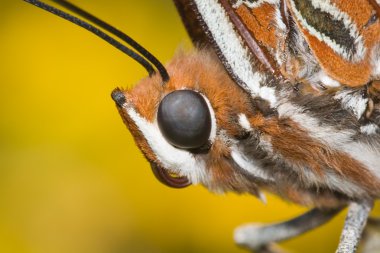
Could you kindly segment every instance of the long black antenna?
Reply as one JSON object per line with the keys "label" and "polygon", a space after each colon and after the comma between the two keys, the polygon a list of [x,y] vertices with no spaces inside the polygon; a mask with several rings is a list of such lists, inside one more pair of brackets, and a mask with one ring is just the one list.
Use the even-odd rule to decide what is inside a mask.
{"label": "long black antenna", "polygon": [[95,24],[116,36],[122,40],[127,43],[155,66],[160,74],[164,82],[166,82],[169,80],[169,76],[165,68],[161,62],[153,55],[147,50],[129,36],[118,29],[114,27],[77,6],[65,0],[51,0],[54,2],[65,8]]}
{"label": "long black antenna", "polygon": [[[151,64],[145,59],[141,56],[132,50],[128,48],[108,35],[92,25],[63,11],[37,0],[23,0],[26,2],[30,3],[35,6],[47,11],[73,23],[91,32],[126,54],[135,60],[139,63],[148,71],[149,75],[152,75],[155,71]],[[165,68],[161,65],[164,70],[164,74],[160,73],[164,82],[168,81],[169,77]],[[117,31],[118,30],[100,20],[98,21],[102,22]],[[138,45],[139,44],[130,38],[133,41]],[[117,36],[121,39],[125,41],[124,39]],[[105,27],[104,29],[108,31]],[[124,34],[127,38],[128,36]],[[132,47],[135,45],[133,43]],[[140,46],[142,49],[146,50]],[[87,14],[91,16],[93,15]]]}

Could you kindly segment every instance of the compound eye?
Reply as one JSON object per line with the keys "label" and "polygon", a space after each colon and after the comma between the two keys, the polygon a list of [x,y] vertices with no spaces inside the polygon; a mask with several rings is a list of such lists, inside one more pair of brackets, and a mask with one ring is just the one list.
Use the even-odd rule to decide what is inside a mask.
{"label": "compound eye", "polygon": [[207,104],[203,96],[196,92],[191,90],[177,90],[166,95],[162,100],[158,108],[157,121],[161,132],[167,141],[178,148],[189,149],[199,148],[206,144],[210,135],[211,129],[211,115]]}

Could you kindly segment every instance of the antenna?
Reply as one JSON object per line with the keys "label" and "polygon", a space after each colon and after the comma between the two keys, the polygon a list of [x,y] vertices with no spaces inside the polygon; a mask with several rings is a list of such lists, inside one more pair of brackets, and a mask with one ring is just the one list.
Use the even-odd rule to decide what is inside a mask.
{"label": "antenna", "polygon": [[[169,80],[169,76],[164,66],[151,54],[144,48],[127,35],[103,21],[90,14],[70,3],[68,1],[54,0],[53,1],[81,16],[87,19],[121,39],[141,54],[138,54],[94,26],[80,19],[54,7],[37,0],[24,0],[24,1],[49,12],[73,23],[91,32],[116,48],[123,52],[142,65],[147,71],[151,75],[156,72],[152,65],[148,60],[152,62],[159,72],[164,83],[165,83]],[[140,55],[142,55],[147,59],[145,59]]]}

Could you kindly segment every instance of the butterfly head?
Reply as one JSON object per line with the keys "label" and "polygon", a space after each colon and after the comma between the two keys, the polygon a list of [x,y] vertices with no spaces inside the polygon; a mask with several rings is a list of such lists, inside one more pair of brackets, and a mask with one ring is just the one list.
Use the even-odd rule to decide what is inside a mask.
{"label": "butterfly head", "polygon": [[194,80],[196,68],[195,62],[189,63],[189,59],[182,54],[172,61],[167,69],[171,78],[164,83],[161,77],[156,74],[143,80],[132,89],[122,90],[118,88],[113,91],[112,96],[125,123],[134,137],[137,144],[150,163],[154,173],[159,180],[167,185],[174,187],[183,187],[193,183],[202,181],[205,177],[204,165],[196,156],[207,152],[215,138],[216,132],[216,120],[214,111],[206,94],[199,85],[200,79],[199,74]]}
{"label": "butterfly head", "polygon": [[[114,89],[112,96],[125,123],[131,132],[138,146],[150,163],[154,173],[159,180],[172,187],[182,187],[194,183],[201,183],[215,190],[219,190],[227,185],[234,189],[234,182],[241,179],[235,168],[236,165],[231,157],[231,147],[236,139],[244,135],[244,129],[233,122],[238,120],[240,113],[249,111],[249,98],[229,77],[216,57],[211,53],[205,50],[195,50],[189,53],[179,52],[167,66],[170,79],[163,84],[162,78],[156,74],[143,80],[131,89]],[[240,182],[235,185],[245,185]]]}
{"label": "butterfly head", "polygon": [[[131,89],[116,89],[112,92],[112,96],[125,123],[131,132],[138,146],[150,163],[154,173],[161,182],[173,187],[184,187],[190,184],[202,183],[210,189],[217,191],[232,190],[236,192],[243,192],[258,193],[254,181],[249,178],[242,168],[246,163],[240,155],[234,158],[233,152],[237,150],[240,138],[249,136],[249,123],[248,119],[255,115],[255,107],[250,96],[232,81],[217,57],[209,50],[194,50],[189,53],[181,52],[165,67],[148,51],[126,34],[75,5],[63,0],[55,0],[58,5],[70,11],[83,19],[81,19],[38,0],[24,0],[36,6],[61,17],[89,31],[129,56],[145,68],[150,75]],[[256,123],[262,121],[256,117]]]}

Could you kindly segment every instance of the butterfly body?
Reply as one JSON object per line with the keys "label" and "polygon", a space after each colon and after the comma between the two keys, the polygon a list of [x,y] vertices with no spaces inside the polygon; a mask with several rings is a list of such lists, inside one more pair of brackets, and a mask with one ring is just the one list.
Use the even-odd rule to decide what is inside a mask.
{"label": "butterfly body", "polygon": [[[357,17],[352,14],[353,7],[338,1],[334,3],[327,1],[323,3],[295,1],[220,1],[208,0],[204,1],[193,1],[193,7],[201,16],[201,25],[212,38],[211,43],[232,78],[228,76],[215,56],[206,50],[196,50],[188,55],[177,56],[167,67],[172,76],[170,82],[156,89],[155,99],[151,99],[150,92],[144,91],[134,96],[130,105],[137,110],[133,112],[143,119],[148,119],[153,126],[157,125],[157,107],[164,96],[175,89],[191,89],[204,95],[214,116],[212,133],[207,145],[201,153],[173,148],[169,153],[162,153],[159,147],[167,145],[164,137],[154,140],[160,131],[143,138],[148,132],[140,131],[137,123],[133,132],[140,136],[136,141],[150,161],[160,167],[188,178],[194,183],[201,183],[213,191],[248,192],[261,197],[260,189],[268,190],[297,203],[322,207],[337,206],[352,200],[379,198],[380,192],[380,171],[378,167],[380,144],[378,106],[368,94],[368,83],[376,76],[379,39],[378,29],[380,22],[372,16],[377,13],[366,0],[353,3],[361,7]],[[337,35],[342,43],[358,33],[353,32],[341,35],[332,33],[333,25],[343,28],[352,29],[361,25],[365,29],[371,29],[365,42],[352,42],[351,47],[333,49],[340,40],[329,38]],[[359,71],[363,80],[359,86],[349,73],[341,72],[338,77],[331,73],[351,64],[365,66],[366,72]],[[331,59],[340,56],[339,61],[334,63],[335,68],[323,63],[329,57],[322,57],[315,52],[330,45],[329,51],[335,51]],[[151,85],[149,79],[133,89],[143,90]],[[343,10],[344,6],[360,25],[349,20]],[[324,16],[335,20],[335,25],[321,22]],[[148,102],[151,109],[139,109],[141,103]],[[121,105],[122,116],[133,122]],[[184,161],[180,161],[177,151],[186,154]],[[316,17],[311,16],[311,8],[315,9]],[[177,6],[187,6],[177,0]],[[310,31],[315,31],[308,37],[304,34]],[[307,13],[297,18],[296,13]],[[156,87],[162,84],[156,79]],[[285,15],[284,7],[290,9]],[[242,89],[236,88],[236,82]],[[314,29],[309,23],[318,27]],[[170,156],[176,157],[173,162]]]}
{"label": "butterfly body", "polygon": [[[253,97],[234,83],[225,71],[214,54],[206,50],[196,50],[189,53],[179,53],[167,66],[171,80],[163,87],[159,76],[147,78],[130,90],[122,91],[127,101],[119,106],[119,111],[135,138],[137,144],[150,162],[160,167],[188,178],[193,183],[201,183],[215,192],[233,191],[242,193],[247,192],[262,197],[260,189],[269,190],[287,199],[301,204],[323,207],[337,206],[354,199],[377,198],[380,194],[380,172],[376,164],[380,148],[380,139],[374,123],[360,123],[354,111],[350,111],[349,104],[360,101],[365,105],[366,101],[360,90],[344,90],[317,96],[296,91],[291,84],[281,84],[275,79],[264,74],[263,82],[274,88],[279,99],[276,108],[272,108],[269,103],[258,97]],[[209,140],[201,150],[184,150],[175,147],[165,140],[157,125],[157,110],[162,98],[174,91],[183,89],[195,90],[207,98],[212,117],[212,128]],[[375,111],[372,117],[380,117],[379,112]]]}

